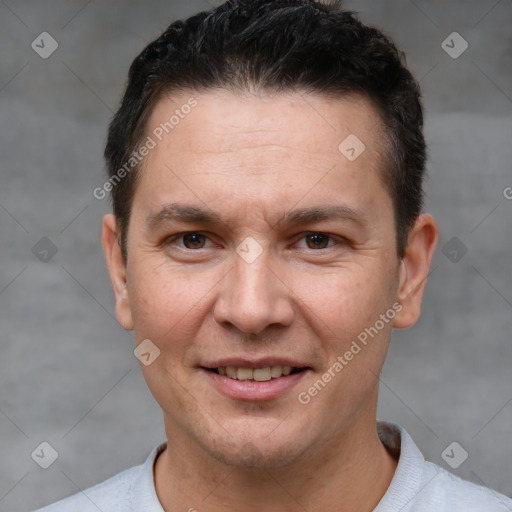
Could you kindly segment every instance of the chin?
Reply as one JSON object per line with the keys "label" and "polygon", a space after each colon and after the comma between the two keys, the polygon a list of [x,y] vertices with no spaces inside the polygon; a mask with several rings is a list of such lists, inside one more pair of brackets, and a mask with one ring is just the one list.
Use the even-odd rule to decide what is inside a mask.
{"label": "chin", "polygon": [[299,431],[293,434],[284,431],[274,435],[270,438],[267,431],[260,435],[255,431],[245,435],[234,436],[229,439],[224,438],[219,440],[202,440],[203,449],[213,458],[226,465],[243,468],[266,469],[276,469],[287,465],[300,458],[307,449],[306,441]]}
{"label": "chin", "polygon": [[257,446],[250,442],[248,442],[241,447],[237,452],[229,452],[211,451],[210,455],[218,461],[228,466],[232,466],[240,468],[255,469],[267,469],[265,470],[277,469],[287,465],[300,458],[301,454],[296,448],[292,449],[273,449],[263,448],[263,451]]}

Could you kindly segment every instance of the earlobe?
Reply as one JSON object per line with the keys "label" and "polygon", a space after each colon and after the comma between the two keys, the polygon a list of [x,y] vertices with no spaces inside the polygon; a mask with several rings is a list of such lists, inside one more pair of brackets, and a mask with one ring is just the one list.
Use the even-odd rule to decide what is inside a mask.
{"label": "earlobe", "polygon": [[119,322],[126,330],[133,330],[133,324],[130,306],[126,268],[118,238],[118,230],[116,217],[112,214],[106,214],[103,220],[102,243],[109,273],[115,297],[116,307],[116,315]]}
{"label": "earlobe", "polygon": [[401,263],[398,291],[398,299],[403,308],[395,318],[393,325],[396,328],[406,328],[414,325],[420,316],[421,310],[421,304],[431,262],[438,238],[438,230],[435,222],[430,214],[421,214],[409,234],[406,251]]}

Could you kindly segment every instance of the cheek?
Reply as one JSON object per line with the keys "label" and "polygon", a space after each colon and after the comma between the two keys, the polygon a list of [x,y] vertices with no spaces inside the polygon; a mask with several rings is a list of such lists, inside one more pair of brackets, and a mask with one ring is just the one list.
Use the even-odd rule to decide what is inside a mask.
{"label": "cheek", "polygon": [[183,395],[183,387],[186,382],[182,367],[188,351],[192,345],[192,340],[197,337],[197,330],[200,324],[197,317],[202,300],[207,300],[204,275],[198,280],[186,275],[174,268],[170,268],[168,264],[150,262],[151,258],[140,258],[145,262],[132,269],[132,285],[130,291],[130,301],[137,343],[149,338],[160,350],[159,356],[148,366],[142,365],[141,368],[148,387],[156,400],[166,412],[173,411],[182,411],[195,407],[195,401],[186,400],[188,395]]}
{"label": "cheek", "polygon": [[134,321],[134,329],[138,340],[149,338],[159,345],[166,342],[166,348],[174,351],[180,347],[180,340],[187,339],[183,332],[193,319],[194,311],[200,308],[201,301],[206,299],[205,295],[210,287],[202,273],[200,281],[174,268],[170,268],[167,263],[159,263],[152,265],[148,260],[133,271],[133,283],[129,290],[130,296],[130,304]]}
{"label": "cheek", "polygon": [[303,313],[309,323],[318,327],[320,340],[332,340],[333,345],[340,350],[366,328],[374,324],[381,314],[391,307],[392,299],[392,286],[388,283],[388,279],[382,271],[371,272],[366,268],[353,266],[353,268],[339,268],[328,274],[319,274],[315,276],[304,274],[296,275],[291,288],[298,297],[303,305]]}

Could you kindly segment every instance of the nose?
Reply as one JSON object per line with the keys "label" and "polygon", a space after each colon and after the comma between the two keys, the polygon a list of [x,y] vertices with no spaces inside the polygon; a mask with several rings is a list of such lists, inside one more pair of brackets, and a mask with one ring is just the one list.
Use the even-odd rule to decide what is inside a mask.
{"label": "nose", "polygon": [[278,326],[289,326],[293,319],[293,309],[290,301],[292,293],[286,284],[286,280],[279,273],[279,267],[274,261],[268,250],[264,250],[255,261],[249,262],[236,255],[234,265],[232,269],[221,282],[221,287],[214,310],[214,319],[223,326],[232,325],[244,333],[258,335],[271,325]]}

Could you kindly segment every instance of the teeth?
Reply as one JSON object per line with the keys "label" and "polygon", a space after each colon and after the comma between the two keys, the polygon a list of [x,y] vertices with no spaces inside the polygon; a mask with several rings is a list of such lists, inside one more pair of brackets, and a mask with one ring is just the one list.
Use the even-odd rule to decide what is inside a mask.
{"label": "teeth", "polygon": [[237,373],[237,379],[240,380],[249,380],[253,379],[253,371],[252,369],[242,368],[238,368]]}
{"label": "teeth", "polygon": [[266,368],[262,368],[253,370],[253,377],[255,381],[267,381],[271,380],[271,368],[269,367],[264,367]]}
{"label": "teeth", "polygon": [[273,366],[275,367],[271,367],[271,377],[273,378],[277,378],[281,376],[283,372],[282,373],[283,367],[281,366]]}
{"label": "teeth", "polygon": [[245,381],[250,380],[261,382],[290,375],[293,367],[287,366],[273,366],[271,367],[266,367],[254,369],[237,367],[221,367],[217,368],[219,374],[228,377],[232,379]]}
{"label": "teeth", "polygon": [[233,379],[237,379],[237,369],[234,367],[226,367],[226,372],[227,376]]}

